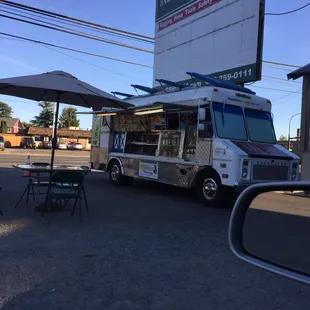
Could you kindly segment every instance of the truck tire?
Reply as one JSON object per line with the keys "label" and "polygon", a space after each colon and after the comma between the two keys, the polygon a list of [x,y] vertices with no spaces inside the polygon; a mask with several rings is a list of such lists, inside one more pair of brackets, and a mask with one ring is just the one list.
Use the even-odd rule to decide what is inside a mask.
{"label": "truck tire", "polygon": [[229,188],[222,185],[220,178],[216,172],[211,170],[212,171],[207,171],[201,174],[198,179],[197,185],[198,195],[203,204],[207,207],[216,208],[232,207],[234,200],[234,195],[233,191]]}
{"label": "truck tire", "polygon": [[128,185],[132,183],[132,178],[123,175],[122,172],[120,164],[117,160],[113,160],[109,166],[109,178],[111,183],[115,185]]}

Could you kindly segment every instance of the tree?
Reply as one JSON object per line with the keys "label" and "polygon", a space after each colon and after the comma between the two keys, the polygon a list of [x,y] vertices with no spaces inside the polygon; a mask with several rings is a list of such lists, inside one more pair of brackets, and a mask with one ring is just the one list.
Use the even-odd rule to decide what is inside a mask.
{"label": "tree", "polygon": [[1,101],[0,102],[0,117],[5,118],[11,118],[12,116],[13,111],[11,107],[7,104]]}
{"label": "tree", "polygon": [[283,136],[282,134],[279,139],[279,141],[287,141],[288,140],[287,137]]}
{"label": "tree", "polygon": [[31,126],[31,123],[26,122],[22,122],[22,125],[24,129],[25,129]]}
{"label": "tree", "polygon": [[41,110],[38,116],[35,117],[34,120],[31,121],[31,124],[36,125],[34,126],[48,128],[53,125],[53,116],[54,112],[53,111],[53,107],[52,103],[48,102],[41,102],[40,101],[39,106],[41,109]]}
{"label": "tree", "polygon": [[77,109],[70,107],[68,108],[64,108],[59,120],[59,128],[80,127],[79,126],[80,122],[77,118],[76,113]]}
{"label": "tree", "polygon": [[0,126],[1,133],[7,133],[7,122],[5,121],[1,121]]}

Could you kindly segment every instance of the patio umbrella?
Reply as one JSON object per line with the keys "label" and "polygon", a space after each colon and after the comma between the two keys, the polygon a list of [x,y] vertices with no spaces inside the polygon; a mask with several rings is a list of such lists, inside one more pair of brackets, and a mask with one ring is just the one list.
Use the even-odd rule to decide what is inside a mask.
{"label": "patio umbrella", "polygon": [[[132,105],[84,82],[80,80],[68,73],[61,71],[53,71],[42,74],[0,79],[0,94],[24,98],[36,101],[48,101],[57,103],[55,117],[57,123],[59,112],[59,103],[63,103],[82,107],[91,108],[94,110],[99,110],[103,107],[126,109]],[[53,168],[56,143],[56,141],[53,141],[51,164]],[[53,135],[56,139],[57,131],[57,125],[54,129]]]}

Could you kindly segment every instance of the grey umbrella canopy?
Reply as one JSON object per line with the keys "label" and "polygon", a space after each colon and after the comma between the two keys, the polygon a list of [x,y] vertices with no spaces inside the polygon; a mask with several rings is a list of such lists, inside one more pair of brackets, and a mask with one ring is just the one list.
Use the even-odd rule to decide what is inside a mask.
{"label": "grey umbrella canopy", "polygon": [[127,103],[120,99],[88,84],[65,72],[61,71],[54,71],[41,74],[1,79],[0,80],[0,94],[19,97],[36,101],[42,101],[59,102],[94,109],[99,110],[103,107],[121,108],[125,109],[133,105]]}
{"label": "grey umbrella canopy", "polygon": [[[61,71],[53,71],[42,74],[0,79],[0,94],[18,97],[38,101],[48,101],[57,103],[56,110],[56,125],[58,120],[59,108],[59,103],[63,103],[78,106],[99,110],[103,107],[127,109],[132,105],[80,80],[68,73]],[[51,167],[53,167],[56,144],[56,139],[53,142],[51,163]],[[57,130],[57,126],[55,126],[53,136],[56,138]]]}

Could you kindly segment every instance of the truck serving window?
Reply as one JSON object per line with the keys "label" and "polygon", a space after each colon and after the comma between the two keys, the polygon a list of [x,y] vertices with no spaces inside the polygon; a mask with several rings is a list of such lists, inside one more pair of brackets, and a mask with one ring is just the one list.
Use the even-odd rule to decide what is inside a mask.
{"label": "truck serving window", "polygon": [[250,109],[245,109],[245,115],[249,132],[250,140],[254,142],[257,142],[275,144],[276,142],[276,138],[273,125],[271,114],[268,112],[261,111]]}
{"label": "truck serving window", "polygon": [[242,109],[240,107],[227,104],[217,103],[213,103],[213,108],[215,119],[216,126],[218,137],[226,139],[243,140],[247,140],[247,135],[245,123]]}

